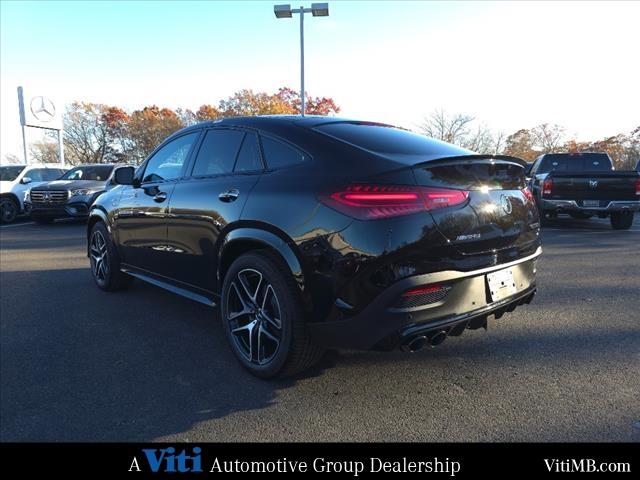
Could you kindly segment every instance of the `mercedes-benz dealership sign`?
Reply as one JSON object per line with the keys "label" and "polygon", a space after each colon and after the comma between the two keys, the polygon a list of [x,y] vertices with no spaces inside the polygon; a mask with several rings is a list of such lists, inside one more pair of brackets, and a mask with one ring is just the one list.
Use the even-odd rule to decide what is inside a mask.
{"label": "mercedes-benz dealership sign", "polygon": [[31,92],[19,86],[18,91],[20,115],[21,124],[26,126],[58,130],[62,129],[62,110],[53,99],[36,91]]}

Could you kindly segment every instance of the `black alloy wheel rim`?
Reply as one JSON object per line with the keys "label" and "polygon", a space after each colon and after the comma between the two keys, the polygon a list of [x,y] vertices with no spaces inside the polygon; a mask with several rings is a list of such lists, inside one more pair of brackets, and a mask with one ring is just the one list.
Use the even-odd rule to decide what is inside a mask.
{"label": "black alloy wheel rim", "polygon": [[96,231],[92,236],[90,246],[90,259],[93,276],[102,286],[106,281],[109,270],[109,258],[106,240],[100,231]]}
{"label": "black alloy wheel rim", "polygon": [[262,273],[253,269],[242,269],[231,283],[227,293],[227,320],[234,345],[243,357],[252,364],[263,366],[269,364],[277,355],[282,339],[281,309],[273,286],[267,282]]}

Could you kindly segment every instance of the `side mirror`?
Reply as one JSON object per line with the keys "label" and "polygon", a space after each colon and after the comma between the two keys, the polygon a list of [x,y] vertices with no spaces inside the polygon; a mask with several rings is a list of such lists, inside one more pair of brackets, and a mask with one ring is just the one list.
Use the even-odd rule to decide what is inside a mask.
{"label": "side mirror", "polygon": [[26,177],[26,176],[22,178],[20,182],[22,184],[28,184],[32,182],[32,179],[30,177]]}
{"label": "side mirror", "polygon": [[134,167],[127,166],[125,167],[120,167],[115,171],[114,178],[114,183],[120,185],[134,185],[134,177],[135,171]]}

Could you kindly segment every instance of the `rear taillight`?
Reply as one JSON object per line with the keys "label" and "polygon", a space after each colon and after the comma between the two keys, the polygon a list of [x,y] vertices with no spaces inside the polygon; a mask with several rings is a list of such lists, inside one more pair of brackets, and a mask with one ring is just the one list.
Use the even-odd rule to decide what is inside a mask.
{"label": "rear taillight", "polygon": [[321,201],[327,205],[345,214],[357,219],[366,220],[379,219],[411,214],[422,211],[426,211],[458,205],[466,201],[470,192],[460,190],[414,186],[388,185],[354,184],[342,191],[336,192],[330,195],[321,197]]}
{"label": "rear taillight", "polygon": [[551,178],[546,178],[543,183],[543,196],[550,196],[552,193],[553,186],[553,182]]}
{"label": "rear taillight", "polygon": [[469,191],[449,189],[423,187],[421,191],[426,209],[431,210],[458,205],[463,203],[468,199]]}
{"label": "rear taillight", "polygon": [[522,192],[524,196],[527,201],[532,202],[533,200],[533,195],[531,191],[528,187],[524,187],[522,190]]}
{"label": "rear taillight", "polygon": [[640,177],[636,179],[635,190],[635,194],[639,196],[640,196]]}

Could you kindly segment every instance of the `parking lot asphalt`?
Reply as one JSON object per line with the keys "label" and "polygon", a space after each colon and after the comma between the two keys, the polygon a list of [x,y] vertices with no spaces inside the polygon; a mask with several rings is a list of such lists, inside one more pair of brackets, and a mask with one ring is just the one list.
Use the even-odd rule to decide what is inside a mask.
{"label": "parking lot asphalt", "polygon": [[532,304],[489,323],[489,331],[470,331],[437,347],[414,353],[330,352],[317,368],[294,379],[267,382],[255,379],[239,366],[226,343],[217,311],[138,281],[127,292],[103,293],[92,282],[85,252],[84,224],[62,221],[46,227],[29,223],[0,227],[0,416],[2,441],[603,441],[640,441],[640,432],[632,426],[640,417],[640,218],[629,231],[612,231],[607,220],[559,220],[543,231],[544,253],[538,268],[539,293]]}

